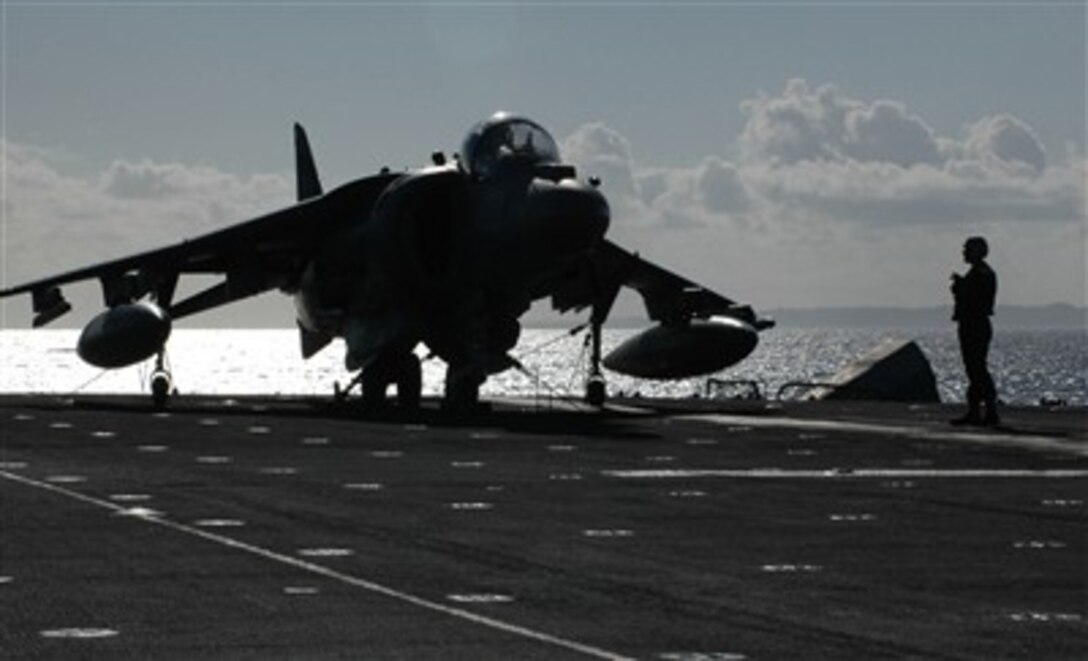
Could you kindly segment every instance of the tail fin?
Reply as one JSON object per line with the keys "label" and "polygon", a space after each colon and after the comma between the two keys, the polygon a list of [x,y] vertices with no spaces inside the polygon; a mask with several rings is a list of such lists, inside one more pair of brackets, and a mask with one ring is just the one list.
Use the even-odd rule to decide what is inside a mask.
{"label": "tail fin", "polygon": [[296,162],[297,192],[299,201],[321,196],[323,192],[305,129],[297,122],[294,127]]}

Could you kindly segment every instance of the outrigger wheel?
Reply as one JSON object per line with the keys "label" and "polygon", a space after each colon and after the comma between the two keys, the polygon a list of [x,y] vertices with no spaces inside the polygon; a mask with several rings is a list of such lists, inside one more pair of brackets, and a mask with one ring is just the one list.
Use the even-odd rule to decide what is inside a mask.
{"label": "outrigger wheel", "polygon": [[170,373],[164,366],[164,355],[161,351],[157,356],[155,369],[152,374],[150,380],[150,386],[154,407],[159,410],[165,409],[168,403],[171,394],[172,386],[172,381]]}
{"label": "outrigger wheel", "polygon": [[586,383],[585,401],[592,406],[597,407],[603,406],[607,397],[606,382],[601,369],[601,323],[595,319],[591,321],[589,340],[591,344],[589,373]]}

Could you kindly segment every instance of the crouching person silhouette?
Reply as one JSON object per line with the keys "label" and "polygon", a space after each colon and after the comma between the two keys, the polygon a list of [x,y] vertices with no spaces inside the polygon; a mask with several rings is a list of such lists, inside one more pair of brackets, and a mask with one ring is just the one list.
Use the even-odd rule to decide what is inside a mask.
{"label": "crouching person silhouette", "polygon": [[955,425],[980,425],[995,426],[1000,423],[996,407],[996,390],[987,365],[988,352],[993,333],[990,319],[993,314],[997,288],[997,277],[985,260],[988,254],[988,243],[981,237],[970,237],[965,243],[963,249],[963,259],[970,267],[965,275],[953,274],[951,289],[954,300],[953,320],[958,323],[958,336],[962,358],[968,380],[967,399],[968,409],[965,415],[950,421]]}

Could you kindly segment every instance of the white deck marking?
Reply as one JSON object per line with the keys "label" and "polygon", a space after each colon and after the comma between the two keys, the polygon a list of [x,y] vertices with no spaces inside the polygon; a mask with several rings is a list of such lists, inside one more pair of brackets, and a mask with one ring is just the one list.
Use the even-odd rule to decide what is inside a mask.
{"label": "white deck marking", "polygon": [[459,603],[494,604],[505,603],[510,603],[514,601],[513,596],[498,594],[483,593],[479,594],[451,594],[447,595],[447,599],[454,602]]}
{"label": "white deck marking", "polygon": [[999,429],[975,432],[965,431],[947,431],[919,425],[898,425],[780,417],[745,416],[716,414],[676,416],[681,420],[710,422],[735,428],[739,425],[750,427],[794,429],[812,431],[825,431],[874,434],[942,442],[959,442],[1004,447],[1018,447],[1024,449],[1088,456],[1088,443],[1047,436],[1002,433]]}
{"label": "white deck marking", "polygon": [[119,631],[105,628],[65,628],[61,629],[44,630],[39,633],[43,638],[57,639],[94,639],[111,637],[119,635]]}
{"label": "white deck marking", "polygon": [[[518,636],[583,654],[591,657],[616,661],[633,661],[633,658],[603,649],[443,604],[311,562],[257,546],[219,534],[159,517],[140,517],[133,520],[163,527],[298,569],[412,605],[506,633]],[[127,510],[122,506],[58,486],[0,470],[0,478],[59,494],[119,514]]]}
{"label": "white deck marking", "polygon": [[757,479],[852,479],[885,478],[935,479],[950,478],[1010,479],[1014,478],[1065,479],[1088,477],[1088,470],[1054,469],[1050,470],[1008,469],[908,469],[890,468],[787,470],[772,468],[750,469],[667,469],[645,470],[606,470],[601,472],[603,476],[630,479],[679,479],[702,478]]}

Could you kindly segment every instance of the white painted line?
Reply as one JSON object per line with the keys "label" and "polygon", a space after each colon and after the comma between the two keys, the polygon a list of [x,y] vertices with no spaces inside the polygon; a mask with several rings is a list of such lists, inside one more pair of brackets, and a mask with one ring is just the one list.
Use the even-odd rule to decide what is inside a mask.
{"label": "white painted line", "polygon": [[1079,507],[1083,505],[1085,501],[1078,499],[1043,499],[1040,504],[1048,507],[1071,508]]}
{"label": "white painted line", "polygon": [[[394,589],[367,579],[350,575],[321,565],[260,547],[222,535],[162,518],[145,517],[134,520],[149,524],[162,526],[166,528],[317,575],[409,604],[509,634],[522,637],[596,658],[614,661],[634,661],[630,657],[582,643],[450,606]],[[126,509],[113,503],[64,488],[0,470],[0,477],[20,484],[45,490],[117,513]]]}
{"label": "white painted line", "polygon": [[305,557],[318,557],[322,558],[345,557],[349,557],[355,554],[354,550],[343,548],[307,548],[298,550],[298,554]]}
{"label": "white painted line", "polygon": [[494,604],[499,603],[510,603],[514,601],[514,597],[507,595],[483,593],[485,594],[451,594],[447,595],[447,599],[454,602],[459,603]]}
{"label": "white painted line", "polygon": [[877,520],[877,516],[873,514],[867,513],[851,514],[853,513],[845,513],[843,514],[830,514],[828,518],[833,522],[868,522]]}
{"label": "white painted line", "polygon": [[548,479],[552,481],[579,481],[583,479],[582,475],[578,473],[555,473],[549,475]]}
{"label": "white painted line", "polygon": [[698,490],[678,490],[669,492],[668,496],[675,498],[702,498],[707,497],[708,494],[704,491]]}
{"label": "white painted line", "polygon": [[745,661],[748,657],[743,654],[727,652],[668,652],[660,655],[656,658],[662,661]]}
{"label": "white painted line", "polygon": [[203,528],[217,528],[240,527],[245,525],[244,521],[233,519],[202,519],[193,522],[193,525]]}
{"label": "white painted line", "polygon": [[228,464],[233,461],[231,457],[223,456],[198,456],[195,461],[198,463],[213,465],[219,465]]}
{"label": "white painted line", "polygon": [[83,476],[73,475],[57,475],[53,476],[50,476],[44,479],[48,482],[56,484],[73,484],[86,482],[87,478]]}
{"label": "white painted line", "polygon": [[1008,619],[1017,622],[1042,623],[1053,622],[1083,622],[1084,616],[1078,613],[1059,613],[1037,612],[1021,612],[1009,614]]}
{"label": "white painted line", "polygon": [[779,564],[775,565],[770,564],[761,566],[761,571],[769,573],[814,573],[822,571],[822,567],[818,565],[806,564]]}
{"label": "white painted line", "polygon": [[343,489],[362,491],[379,491],[385,488],[383,485],[378,483],[348,483],[343,485]]}
{"label": "white painted line", "polygon": [[867,479],[871,478],[950,479],[970,478],[985,479],[1068,479],[1088,477],[1088,470],[1059,469],[1049,470],[1005,469],[903,469],[893,468],[789,470],[773,468],[751,469],[665,469],[643,470],[604,470],[601,475],[625,479],[679,479],[702,478],[753,479]]}
{"label": "white painted line", "polygon": [[1055,549],[1063,549],[1068,546],[1065,542],[1049,540],[1029,540],[1027,541],[1018,541],[1013,544],[1013,548],[1020,549],[1040,550]]}
{"label": "white painted line", "polygon": [[448,505],[449,508],[457,511],[478,511],[491,510],[495,506],[491,503],[485,502],[453,502]]}
{"label": "white painted line", "polygon": [[995,429],[977,432],[940,430],[924,426],[898,425],[781,417],[743,416],[716,414],[676,416],[683,420],[709,422],[726,426],[728,432],[759,427],[819,431],[874,434],[942,442],[960,442],[1005,447],[1017,447],[1030,450],[1056,452],[1088,457],[1088,443],[1066,440],[1050,436],[1007,434]]}
{"label": "white painted line", "polygon": [[93,639],[111,637],[119,635],[119,631],[105,628],[65,628],[61,629],[44,630],[39,633],[43,637],[53,639]]}
{"label": "white painted line", "polygon": [[627,529],[588,529],[583,531],[583,536],[591,538],[629,538],[634,536],[634,531]]}
{"label": "white painted line", "polygon": [[122,508],[118,509],[115,513],[116,516],[123,516],[146,519],[152,519],[163,516],[165,515],[160,511],[149,508],[136,506],[138,507]]}
{"label": "white painted line", "polygon": [[678,459],[674,456],[666,455],[656,455],[654,456],[649,456],[645,457],[645,461],[649,463],[673,463]]}
{"label": "white painted line", "polygon": [[148,494],[136,494],[122,493],[120,494],[115,494],[108,496],[111,501],[123,503],[140,502],[144,502],[150,500],[152,497]]}

